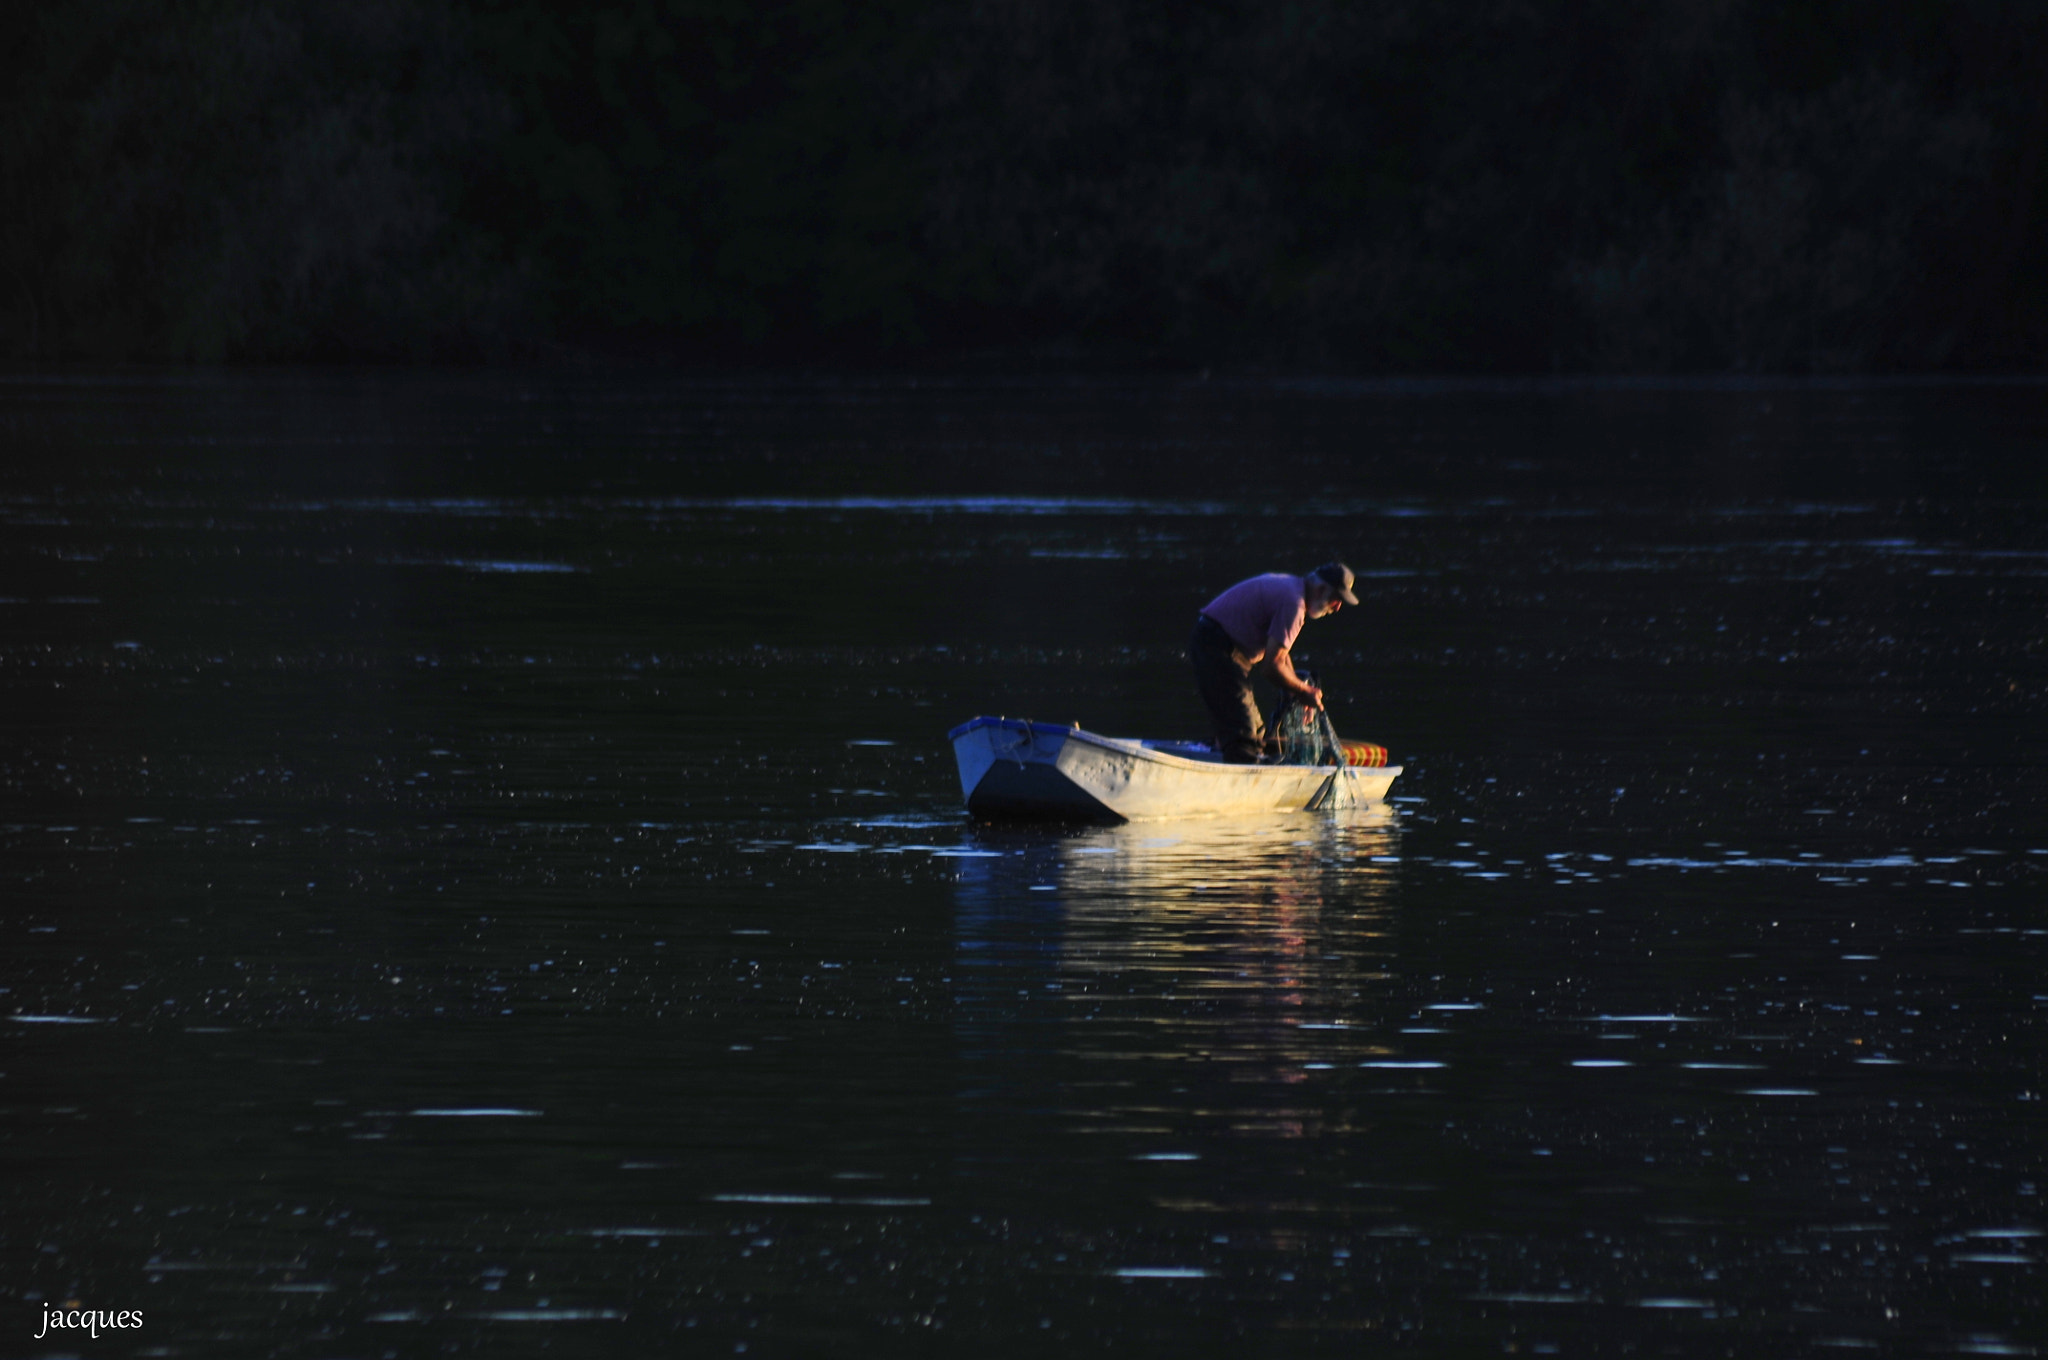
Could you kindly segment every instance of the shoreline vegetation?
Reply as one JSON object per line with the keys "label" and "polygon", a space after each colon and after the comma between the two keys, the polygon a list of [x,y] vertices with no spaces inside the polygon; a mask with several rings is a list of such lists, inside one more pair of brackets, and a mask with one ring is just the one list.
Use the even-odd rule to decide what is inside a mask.
{"label": "shoreline vegetation", "polygon": [[2048,10],[2028,0],[1600,1],[1565,8],[1446,0],[1171,5],[1130,0],[676,0],[319,0],[152,6],[137,0],[53,0],[16,19],[16,76],[0,93],[0,356],[9,361],[396,362],[616,356],[701,363],[970,364],[980,355],[1165,367],[1449,373],[2037,373],[2048,356],[2048,82]]}

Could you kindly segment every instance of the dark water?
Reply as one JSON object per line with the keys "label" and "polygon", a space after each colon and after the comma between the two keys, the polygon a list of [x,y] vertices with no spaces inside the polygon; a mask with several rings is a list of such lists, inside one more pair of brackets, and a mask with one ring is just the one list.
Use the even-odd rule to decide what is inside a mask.
{"label": "dark water", "polygon": [[[0,386],[0,1355],[859,1354],[2041,1354],[2048,1054],[2048,389],[2038,385],[1375,386],[1301,382],[669,379],[614,374],[16,376]],[[1343,733],[1387,744],[1406,768],[1389,809],[1264,821],[1026,830],[967,823],[943,733],[985,711],[1158,737],[1202,731],[1180,649],[1193,609],[1241,575],[1341,556],[1360,569],[1365,603],[1304,635]],[[36,1338],[46,1306],[142,1311],[140,1330]]]}

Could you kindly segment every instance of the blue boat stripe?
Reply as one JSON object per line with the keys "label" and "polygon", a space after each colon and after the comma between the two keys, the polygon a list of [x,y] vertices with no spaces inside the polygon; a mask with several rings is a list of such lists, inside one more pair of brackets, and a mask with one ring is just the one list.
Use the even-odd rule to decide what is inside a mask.
{"label": "blue boat stripe", "polygon": [[1063,737],[1074,731],[1072,727],[1029,720],[979,716],[949,731],[948,740],[956,740],[964,734],[979,728],[995,726],[1014,731]]}

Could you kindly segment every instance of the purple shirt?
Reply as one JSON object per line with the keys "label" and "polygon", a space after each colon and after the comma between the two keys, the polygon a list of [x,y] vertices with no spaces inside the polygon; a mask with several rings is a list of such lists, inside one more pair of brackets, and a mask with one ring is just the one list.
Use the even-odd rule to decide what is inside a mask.
{"label": "purple shirt", "polygon": [[1217,621],[1250,662],[1255,663],[1271,653],[1291,647],[1306,618],[1304,578],[1281,573],[1269,573],[1236,584],[1211,601],[1200,612]]}

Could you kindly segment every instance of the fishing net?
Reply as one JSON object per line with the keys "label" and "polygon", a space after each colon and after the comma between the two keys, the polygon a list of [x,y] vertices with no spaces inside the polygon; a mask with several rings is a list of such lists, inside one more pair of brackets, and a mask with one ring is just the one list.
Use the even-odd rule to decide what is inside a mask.
{"label": "fishing net", "polygon": [[1326,711],[1303,703],[1287,703],[1272,726],[1279,745],[1279,763],[1298,765],[1341,765],[1346,763],[1343,746]]}
{"label": "fishing net", "polygon": [[1339,738],[1326,709],[1318,709],[1304,703],[1289,701],[1283,705],[1268,734],[1278,742],[1278,763],[1306,765],[1343,765],[1363,767],[1380,767],[1388,764],[1388,753],[1383,746]]}

